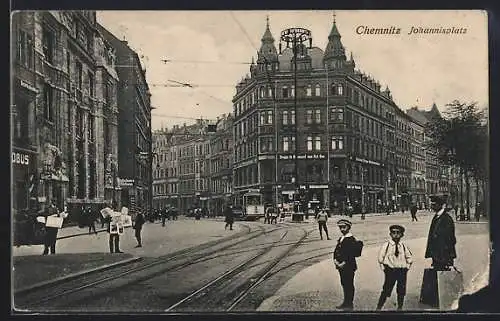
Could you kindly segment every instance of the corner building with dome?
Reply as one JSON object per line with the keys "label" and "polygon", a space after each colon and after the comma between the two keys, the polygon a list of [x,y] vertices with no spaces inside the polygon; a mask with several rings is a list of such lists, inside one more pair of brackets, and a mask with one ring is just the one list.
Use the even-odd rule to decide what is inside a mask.
{"label": "corner building with dome", "polygon": [[[366,212],[383,211],[384,205],[396,202],[398,170],[395,160],[396,115],[402,112],[394,102],[388,88],[382,89],[380,83],[357,70],[351,54],[348,60],[335,20],[328,38],[328,44],[324,50],[315,46],[312,40],[297,45],[297,64],[290,43],[276,41],[271,32],[268,19],[256,61],[253,57],[249,72],[236,86],[236,93],[233,99],[234,117],[234,200],[237,206],[242,204],[244,194],[250,192],[261,192],[264,204],[279,204],[300,201],[302,208],[315,204],[329,208],[334,212],[343,212],[350,203],[357,214],[364,208]],[[295,83],[295,64],[297,69]]]}

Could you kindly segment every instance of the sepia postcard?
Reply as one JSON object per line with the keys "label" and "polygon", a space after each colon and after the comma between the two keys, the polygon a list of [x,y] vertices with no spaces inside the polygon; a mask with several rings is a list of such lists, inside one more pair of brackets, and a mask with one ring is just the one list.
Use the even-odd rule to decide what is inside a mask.
{"label": "sepia postcard", "polygon": [[399,311],[404,312],[458,311],[461,297],[487,287],[490,274],[488,16],[486,11],[464,10],[141,11],[16,11],[11,14],[11,121],[12,313],[99,313],[314,312],[342,313]]}

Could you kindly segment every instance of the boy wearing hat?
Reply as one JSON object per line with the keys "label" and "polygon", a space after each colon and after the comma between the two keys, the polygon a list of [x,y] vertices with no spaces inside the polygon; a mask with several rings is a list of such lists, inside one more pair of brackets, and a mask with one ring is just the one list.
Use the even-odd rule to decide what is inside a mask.
{"label": "boy wearing hat", "polygon": [[404,235],[405,228],[400,225],[391,225],[389,228],[391,239],[386,242],[381,246],[378,257],[378,261],[382,270],[384,271],[384,282],[381,294],[380,295],[376,310],[380,310],[383,306],[387,298],[390,297],[393,287],[397,283],[396,291],[397,293],[397,309],[402,311],[406,289],[407,273],[412,263],[412,254],[408,246],[400,240]]}
{"label": "boy wearing hat", "polygon": [[355,254],[356,241],[354,237],[350,232],[352,223],[348,220],[342,219],[337,222],[337,224],[342,234],[342,235],[338,240],[338,242],[334,250],[333,257],[335,266],[339,272],[342,287],[344,294],[344,302],[339,306],[337,306],[338,309],[353,310],[353,302],[355,289],[354,286],[354,276],[357,269]]}

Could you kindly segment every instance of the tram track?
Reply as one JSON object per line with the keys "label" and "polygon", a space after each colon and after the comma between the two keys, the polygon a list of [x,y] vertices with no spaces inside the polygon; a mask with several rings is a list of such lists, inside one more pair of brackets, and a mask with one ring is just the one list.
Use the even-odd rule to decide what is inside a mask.
{"label": "tram track", "polygon": [[[14,294],[15,303],[18,308],[32,310],[41,306],[47,305],[51,307],[63,305],[67,302],[75,302],[86,298],[106,295],[111,289],[115,289],[146,280],[165,273],[181,269],[200,262],[206,257],[269,233],[283,227],[278,227],[266,230],[264,226],[257,226],[257,231],[253,231],[246,225],[247,231],[241,232],[227,238],[210,242],[151,260],[143,260],[111,269],[102,274],[96,273],[81,276],[53,284],[47,284],[42,287],[28,290],[19,291]],[[243,238],[235,242],[239,238]]]}
{"label": "tram track", "polygon": [[[194,311],[209,311],[214,309],[219,310],[231,311],[237,307],[246,297],[251,291],[267,278],[272,270],[280,261],[301,244],[306,237],[308,237],[313,230],[308,231],[303,227],[298,227],[302,230],[303,234],[298,240],[285,245],[280,244],[288,234],[288,230],[276,241],[271,243],[261,250],[236,266],[228,270],[221,275],[211,280],[165,309],[165,312]],[[281,246],[287,246],[285,250],[280,251],[277,255],[263,262],[259,263],[258,261],[271,255],[272,251]],[[251,271],[253,269],[257,271],[245,276],[245,272]],[[287,227],[293,226],[288,224],[281,225]],[[259,268],[259,265],[265,266]]]}

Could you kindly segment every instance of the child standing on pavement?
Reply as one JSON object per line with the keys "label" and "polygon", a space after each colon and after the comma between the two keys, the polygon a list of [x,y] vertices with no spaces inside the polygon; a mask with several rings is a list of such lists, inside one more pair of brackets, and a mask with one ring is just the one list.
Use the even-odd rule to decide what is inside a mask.
{"label": "child standing on pavement", "polygon": [[386,242],[381,246],[378,257],[378,261],[384,273],[384,282],[382,291],[380,295],[376,310],[380,310],[383,306],[387,298],[390,297],[393,287],[397,282],[397,309],[402,311],[406,289],[407,273],[411,266],[412,262],[412,254],[408,246],[400,240],[404,235],[405,227],[398,225],[391,225],[389,228],[391,239]]}

